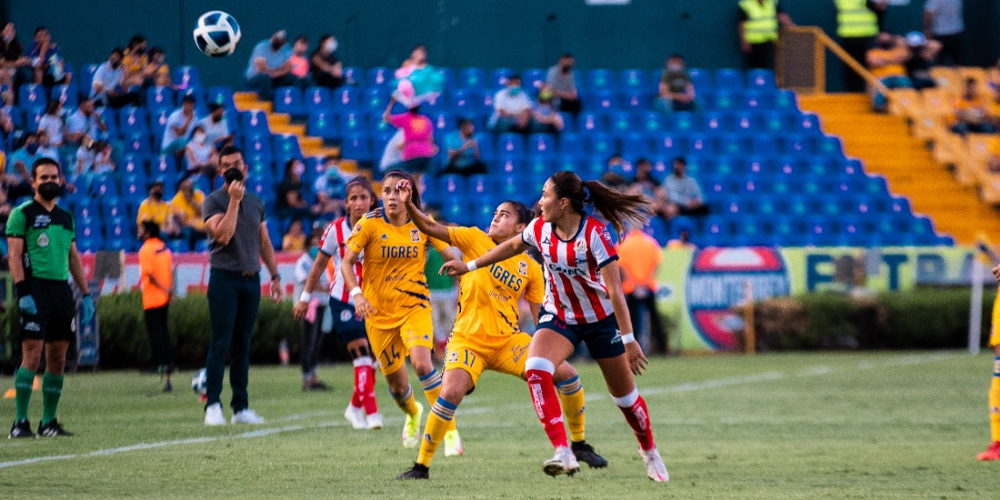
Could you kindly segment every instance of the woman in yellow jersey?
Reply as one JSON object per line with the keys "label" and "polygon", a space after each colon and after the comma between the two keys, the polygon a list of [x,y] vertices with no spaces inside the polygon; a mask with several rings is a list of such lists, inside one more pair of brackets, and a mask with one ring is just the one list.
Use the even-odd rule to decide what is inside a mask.
{"label": "woman in yellow jersey", "polygon": [[[518,328],[519,300],[524,297],[529,303],[533,317],[537,318],[544,295],[545,285],[541,266],[525,253],[476,272],[465,274],[460,284],[460,298],[456,323],[447,347],[442,390],[428,417],[418,458],[412,467],[396,479],[428,479],[429,464],[462,398],[474,389],[481,374],[487,369],[525,379],[525,359],[532,338]],[[408,181],[400,181],[397,187],[400,198],[413,222],[423,233],[458,248],[467,260],[477,258],[504,241],[521,233],[534,215],[525,204],[515,201],[502,202],[496,210],[488,233],[473,227],[448,227],[434,221],[420,210],[414,199],[416,195]],[[608,464],[584,439],[584,394],[576,370],[564,361],[554,372],[554,381],[564,408],[572,436],[572,449],[577,459],[594,467],[604,467]]]}
{"label": "woman in yellow jersey", "polygon": [[[407,355],[420,380],[428,402],[437,401],[441,388],[441,375],[432,364],[433,330],[429,292],[425,272],[427,244],[433,245],[446,260],[454,256],[448,245],[421,232],[408,217],[396,186],[400,180],[412,181],[410,174],[392,169],[383,177],[381,194],[384,209],[367,213],[357,224],[347,242],[341,266],[341,271],[358,317],[364,320],[369,342],[396,403],[406,415],[402,438],[404,447],[413,449],[420,443],[419,428],[423,407],[415,401],[404,366]],[[461,455],[461,442],[452,422],[446,437],[446,456]],[[354,267],[363,251],[364,257],[362,287],[358,287],[358,282]],[[414,202],[419,205],[419,195],[414,195]]]}
{"label": "woman in yellow jersey", "polygon": [[[990,388],[988,394],[990,426],[991,430],[991,443],[987,450],[977,455],[977,460],[984,461],[1000,460],[1000,296],[999,294],[993,306],[991,332],[988,343],[994,350],[995,355]],[[996,266],[992,270],[994,276],[1000,284],[1000,266]]]}

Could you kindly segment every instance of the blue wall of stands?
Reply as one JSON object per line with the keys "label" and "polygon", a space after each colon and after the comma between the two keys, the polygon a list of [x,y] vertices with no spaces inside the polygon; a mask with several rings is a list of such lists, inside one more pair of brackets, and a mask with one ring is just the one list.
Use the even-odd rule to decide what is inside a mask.
{"label": "blue wall of stands", "polygon": [[[407,56],[412,45],[421,42],[429,46],[431,64],[454,67],[549,67],[561,52],[573,51],[581,68],[660,68],[666,55],[675,52],[687,55],[690,67],[741,67],[734,28],[737,15],[736,0],[635,0],[624,6],[587,6],[584,0],[444,0],[415,2],[404,0],[301,0],[294,2],[232,0],[199,1],[185,0],[140,0],[126,3],[119,0],[10,0],[0,3],[0,16],[18,24],[20,40],[27,46],[36,25],[48,25],[68,60],[75,65],[105,60],[112,46],[124,45],[133,33],[144,33],[154,45],[165,47],[170,65],[197,64],[206,85],[239,85],[252,45],[284,27],[291,37],[301,33],[314,40],[322,33],[335,33],[340,41],[339,53],[347,66],[395,66]],[[242,24],[243,42],[233,57],[217,61],[202,56],[193,45],[190,32],[199,14],[210,9],[228,10]],[[992,0],[966,0],[968,62],[985,66],[996,60],[1000,47],[1000,4]],[[832,0],[785,0],[781,2],[797,24],[821,26],[830,33],[835,33],[835,13]],[[892,6],[887,16],[888,29],[900,33],[919,28],[923,0],[912,0],[907,6]],[[840,89],[840,65],[836,62],[829,70],[830,90]]]}

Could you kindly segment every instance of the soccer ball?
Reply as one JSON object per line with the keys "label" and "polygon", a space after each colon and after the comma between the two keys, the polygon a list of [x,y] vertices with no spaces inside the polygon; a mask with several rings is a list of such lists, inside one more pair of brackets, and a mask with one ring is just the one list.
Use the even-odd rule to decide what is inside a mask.
{"label": "soccer ball", "polygon": [[200,396],[203,396],[207,394],[207,376],[206,369],[202,368],[195,373],[192,379],[191,385],[194,392]]}
{"label": "soccer ball", "polygon": [[201,15],[193,32],[194,41],[199,50],[211,57],[221,57],[231,55],[234,51],[241,38],[241,32],[237,22],[230,14],[220,11],[210,11]]}

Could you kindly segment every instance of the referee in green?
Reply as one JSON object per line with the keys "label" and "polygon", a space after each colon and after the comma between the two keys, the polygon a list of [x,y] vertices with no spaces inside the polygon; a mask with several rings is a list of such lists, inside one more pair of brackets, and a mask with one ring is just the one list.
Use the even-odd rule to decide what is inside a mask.
{"label": "referee in green", "polygon": [[202,205],[207,231],[211,238],[210,255],[210,274],[207,294],[212,334],[206,365],[207,400],[205,410],[205,425],[225,425],[220,398],[227,354],[230,356],[230,375],[232,423],[262,424],[265,420],[249,407],[247,390],[251,336],[255,327],[261,292],[260,261],[264,260],[271,278],[270,297],[276,302],[282,299],[281,285],[273,249],[265,222],[265,206],[263,200],[254,194],[245,192],[245,177],[247,170],[241,150],[229,145],[220,151],[219,164],[226,183],[221,188],[208,195]]}
{"label": "referee in green", "polygon": [[10,252],[9,265],[18,298],[23,358],[15,377],[16,418],[8,438],[35,437],[27,417],[34,379],[44,346],[46,354],[46,370],[42,379],[43,409],[38,436],[72,436],[57,421],[56,412],[63,387],[65,360],[70,341],[74,339],[76,304],[68,281],[70,274],[83,294],[82,320],[85,324],[93,318],[94,308],[75,242],[75,224],[71,213],[57,206],[56,199],[62,189],[63,180],[58,162],[47,157],[34,162],[31,169],[31,182],[35,192],[34,198],[10,211],[6,233]]}

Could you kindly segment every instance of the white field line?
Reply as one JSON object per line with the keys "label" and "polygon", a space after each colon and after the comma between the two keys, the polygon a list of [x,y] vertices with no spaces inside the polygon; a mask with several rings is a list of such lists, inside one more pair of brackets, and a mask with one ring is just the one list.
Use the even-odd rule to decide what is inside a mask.
{"label": "white field line", "polygon": [[[256,438],[287,432],[293,432],[309,429],[347,426],[346,422],[336,421],[268,428],[260,429],[233,435],[199,437],[150,443],[143,443],[115,448],[98,450],[88,453],[44,456],[12,461],[0,462],[0,469],[46,462],[100,457],[129,452],[167,447]],[[729,377],[657,387],[643,388],[640,393],[647,396],[655,396],[719,388],[773,381],[793,377],[803,377],[822,376],[838,372],[835,368],[823,364],[791,372],[785,371],[773,371],[737,377]],[[862,370],[906,366],[936,362],[960,356],[954,353],[936,353],[909,355],[886,361],[879,362],[863,361],[853,369]],[[332,415],[336,412],[319,411],[289,415],[275,420],[279,422],[287,422]],[[483,413],[512,408],[522,408],[523,404],[498,407],[480,407],[462,408],[458,413],[467,415]],[[607,397],[602,394],[590,394],[585,398],[589,401]],[[694,422],[673,421],[666,424],[694,424]],[[498,423],[494,422],[490,426],[496,427]]]}

